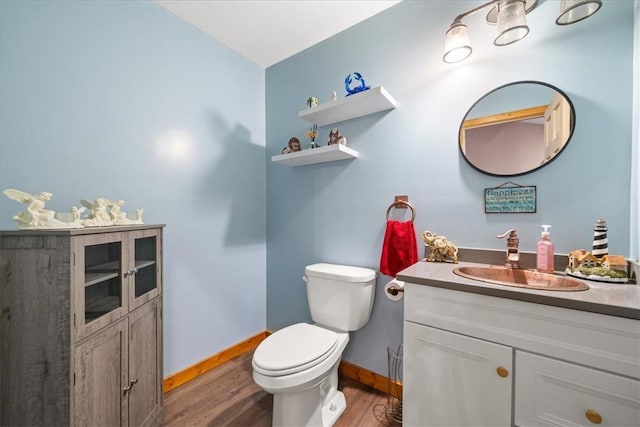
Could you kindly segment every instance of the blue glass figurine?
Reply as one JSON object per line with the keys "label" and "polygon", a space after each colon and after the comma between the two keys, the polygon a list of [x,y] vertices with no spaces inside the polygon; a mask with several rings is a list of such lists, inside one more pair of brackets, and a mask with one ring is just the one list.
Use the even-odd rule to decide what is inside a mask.
{"label": "blue glass figurine", "polygon": [[370,89],[370,86],[366,86],[365,81],[361,74],[355,71],[353,74],[355,80],[360,82],[360,85],[353,88],[351,88],[352,78],[350,73],[345,79],[345,88],[347,93],[346,97],[347,96],[361,92]]}

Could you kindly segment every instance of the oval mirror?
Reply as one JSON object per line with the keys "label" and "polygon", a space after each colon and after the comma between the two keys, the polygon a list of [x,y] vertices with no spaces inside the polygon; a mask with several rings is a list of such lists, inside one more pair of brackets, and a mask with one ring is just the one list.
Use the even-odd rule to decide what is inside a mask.
{"label": "oval mirror", "polygon": [[469,164],[480,171],[494,176],[514,176],[529,173],[546,165],[560,154],[571,138],[575,124],[575,113],[573,105],[565,93],[550,84],[533,81],[522,81],[508,84],[497,88],[486,94],[471,107],[461,123],[459,135],[459,144],[462,155]]}

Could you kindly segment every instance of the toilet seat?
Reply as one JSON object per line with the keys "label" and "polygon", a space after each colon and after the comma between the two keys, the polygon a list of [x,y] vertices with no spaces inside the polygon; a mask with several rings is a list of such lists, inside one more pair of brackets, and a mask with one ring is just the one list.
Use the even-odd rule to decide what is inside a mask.
{"label": "toilet seat", "polygon": [[299,323],[284,328],[271,335],[262,342],[255,351],[253,359],[253,369],[264,376],[282,376],[297,373],[319,364],[330,356],[338,345],[338,334],[330,330],[306,323]]}

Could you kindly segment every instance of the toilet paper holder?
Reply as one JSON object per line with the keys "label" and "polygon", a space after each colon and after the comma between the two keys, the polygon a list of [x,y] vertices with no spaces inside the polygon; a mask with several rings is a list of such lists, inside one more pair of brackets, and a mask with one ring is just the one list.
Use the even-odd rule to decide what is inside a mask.
{"label": "toilet paper holder", "polygon": [[404,295],[404,288],[405,282],[397,280],[398,279],[394,279],[385,284],[384,289],[385,295],[389,300],[394,301],[398,301],[402,299]]}
{"label": "toilet paper holder", "polygon": [[400,292],[404,293],[404,288],[394,287],[396,286],[392,286],[387,288],[387,293],[391,294],[389,295],[397,296]]}

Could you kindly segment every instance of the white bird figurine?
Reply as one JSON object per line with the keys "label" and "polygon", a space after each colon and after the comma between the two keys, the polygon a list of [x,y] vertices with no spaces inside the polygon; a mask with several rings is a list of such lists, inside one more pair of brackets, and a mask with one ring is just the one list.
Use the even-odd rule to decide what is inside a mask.
{"label": "white bird figurine", "polygon": [[46,202],[52,199],[52,194],[47,192],[42,192],[35,195],[16,189],[5,189],[4,194],[11,199],[26,204],[26,210],[18,213],[12,218],[18,222],[19,229],[67,228],[72,228],[73,226],[66,223],[55,218],[55,211],[44,209]]}

